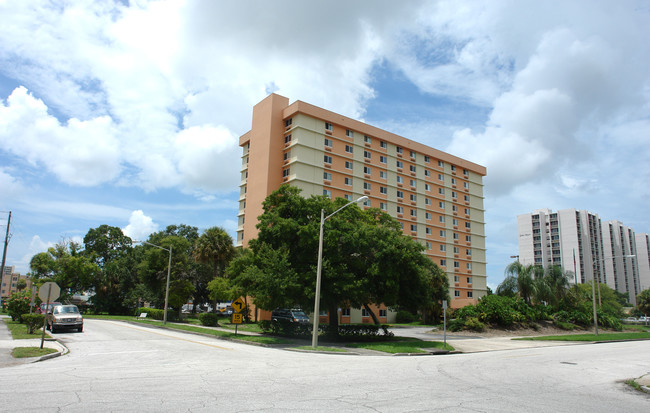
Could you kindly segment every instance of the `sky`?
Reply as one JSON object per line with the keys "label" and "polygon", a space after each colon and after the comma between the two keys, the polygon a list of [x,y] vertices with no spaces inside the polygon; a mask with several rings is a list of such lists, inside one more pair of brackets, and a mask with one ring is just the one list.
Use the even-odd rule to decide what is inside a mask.
{"label": "sky", "polygon": [[471,0],[398,2],[381,0],[331,1],[247,0],[20,1],[0,0],[0,239],[4,239],[8,216],[12,212],[6,264],[25,274],[32,256],[63,240],[81,241],[89,229],[105,224],[122,228],[127,235],[140,240],[170,224],[186,224],[203,229],[221,225],[235,238],[242,152],[237,139],[251,128],[252,107],[271,92],[302,101],[360,120],[487,167],[484,181],[488,285],[494,289],[502,280],[505,267],[518,252],[516,215],[539,209],[586,209],[606,220],[619,220],[639,233],[650,233],[650,8],[648,1],[569,0],[565,1],[504,0],[476,1]]}

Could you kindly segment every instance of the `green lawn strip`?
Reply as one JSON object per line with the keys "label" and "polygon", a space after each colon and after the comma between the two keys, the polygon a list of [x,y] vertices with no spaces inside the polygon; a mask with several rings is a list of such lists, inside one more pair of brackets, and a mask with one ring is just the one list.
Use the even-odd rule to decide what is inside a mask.
{"label": "green lawn strip", "polygon": [[[35,338],[40,339],[42,336],[42,328],[38,330],[32,334],[27,334],[27,326],[16,321],[13,321],[9,319],[4,319],[5,324],[7,325],[12,335],[13,339],[33,339]],[[51,337],[46,332],[45,337]]]}
{"label": "green lawn strip", "polygon": [[15,347],[12,352],[12,356],[15,358],[21,358],[38,357],[43,356],[49,354],[56,353],[58,350],[46,347],[41,349],[40,347]]}
{"label": "green lawn strip", "polygon": [[622,332],[620,333],[604,333],[597,335],[592,333],[588,334],[570,334],[564,335],[544,336],[520,338],[516,338],[515,340],[526,340],[549,341],[611,341],[645,339],[650,339],[650,332]]}
{"label": "green lawn strip", "polygon": [[[238,331],[254,332],[258,333],[262,333],[263,331],[257,323],[249,323],[247,324],[243,323],[237,325],[238,327],[237,326]],[[235,329],[236,324],[227,323],[223,322],[220,322],[220,327],[230,329],[234,331]]]}
{"label": "green lawn strip", "polygon": [[440,349],[452,351],[455,349],[447,343],[446,348],[444,344],[445,343],[433,341],[424,341],[416,339],[405,339],[401,340],[376,342],[366,342],[346,344],[346,347],[361,348],[378,351],[395,354],[396,353],[428,353],[425,349]]}
{"label": "green lawn strip", "polygon": [[343,353],[347,352],[347,350],[342,348],[337,347],[317,346],[316,348],[309,346],[297,346],[299,347],[294,347],[295,349],[308,351],[335,352],[343,352]]}
{"label": "green lawn strip", "polygon": [[[179,330],[210,335],[218,337],[235,339],[240,340],[264,344],[288,344],[292,342],[285,339],[266,336],[252,336],[237,334],[236,336],[234,332],[227,332],[185,324],[167,323],[169,324],[164,325],[166,328]],[[138,320],[139,323],[154,325],[159,326],[163,326],[162,321],[152,320]]]}

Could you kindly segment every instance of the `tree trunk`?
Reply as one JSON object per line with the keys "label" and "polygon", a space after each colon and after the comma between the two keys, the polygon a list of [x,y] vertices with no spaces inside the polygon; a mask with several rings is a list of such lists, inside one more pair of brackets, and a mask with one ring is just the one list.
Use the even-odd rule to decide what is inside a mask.
{"label": "tree trunk", "polygon": [[375,325],[381,325],[381,324],[379,320],[375,314],[370,308],[368,304],[364,304],[364,307],[371,317],[372,318]]}
{"label": "tree trunk", "polygon": [[[328,334],[329,334],[335,337],[338,337],[338,325],[339,327],[338,318],[338,306],[334,305],[333,305],[328,308],[329,314],[329,325]],[[314,316],[318,316],[320,315],[316,315]]]}

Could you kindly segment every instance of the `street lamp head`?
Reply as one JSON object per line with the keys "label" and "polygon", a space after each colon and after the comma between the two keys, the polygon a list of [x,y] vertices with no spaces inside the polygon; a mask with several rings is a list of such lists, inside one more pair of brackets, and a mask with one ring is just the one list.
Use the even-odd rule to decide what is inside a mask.
{"label": "street lamp head", "polygon": [[357,203],[368,199],[368,196],[363,196],[359,198],[354,202],[358,202]]}

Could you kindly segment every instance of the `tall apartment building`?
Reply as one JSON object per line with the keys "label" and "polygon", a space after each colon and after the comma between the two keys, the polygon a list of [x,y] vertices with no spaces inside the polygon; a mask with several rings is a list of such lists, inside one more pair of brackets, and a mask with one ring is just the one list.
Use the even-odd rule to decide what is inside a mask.
{"label": "tall apartment building", "polygon": [[637,260],[639,267],[639,278],[640,290],[643,291],[650,288],[650,234],[636,234],[636,248]]}
{"label": "tall apartment building", "polygon": [[364,207],[377,207],[399,220],[405,233],[425,245],[427,256],[443,268],[449,276],[453,308],[475,302],[486,293],[486,259],[482,178],[487,174],[484,167],[372,126],[300,101],[290,104],[287,98],[272,94],[253,107],[252,129],[241,137],[239,144],[243,149],[237,246],[244,246],[257,235],[257,217],[263,212],[262,201],[272,192],[285,183],[301,188],[303,196],[326,195],[333,199],[339,197],[354,200],[366,194],[369,198]]}
{"label": "tall apartment building", "polygon": [[554,212],[548,209],[540,209],[528,214],[517,215],[519,259],[523,265],[533,264],[545,267],[551,264],[560,266],[566,271],[574,272],[572,283],[585,283],[595,279],[622,293],[627,293],[631,304],[635,304],[637,295],[642,291],[641,287],[635,234],[633,230],[617,221],[602,222],[598,215],[584,210],[567,209]]}
{"label": "tall apartment building", "polygon": [[18,290],[17,286],[18,280],[22,279],[26,281],[26,288],[31,288],[31,278],[28,277],[15,272],[15,266],[5,266],[4,271],[0,278],[1,281],[0,286],[0,298],[5,299]]}

